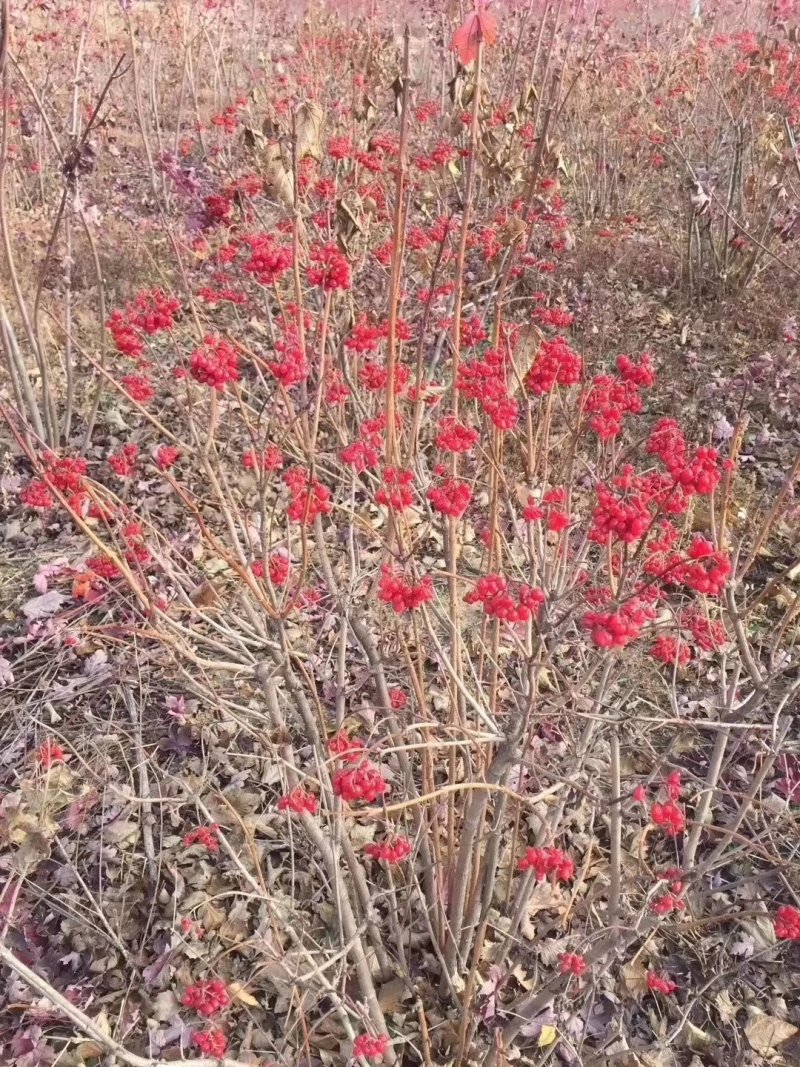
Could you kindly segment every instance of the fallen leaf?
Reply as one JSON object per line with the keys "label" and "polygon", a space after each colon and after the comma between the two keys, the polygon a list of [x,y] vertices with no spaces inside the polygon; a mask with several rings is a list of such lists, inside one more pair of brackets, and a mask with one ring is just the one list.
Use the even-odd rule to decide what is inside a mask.
{"label": "fallen leaf", "polygon": [[620,972],[626,992],[636,1000],[639,1000],[648,992],[647,973],[646,969],[642,963],[638,961],[634,961],[628,964],[625,964],[621,967]]}
{"label": "fallen leaf", "polygon": [[50,590],[45,593],[29,600],[22,607],[22,612],[29,620],[36,620],[49,617],[58,612],[66,598],[63,594],[56,590]]}
{"label": "fallen leaf", "polygon": [[381,1008],[385,1014],[390,1014],[398,1011],[404,996],[407,992],[407,984],[402,978],[395,978],[381,985],[379,992],[378,1001]]}
{"label": "fallen leaf", "polygon": [[543,1048],[548,1046],[555,1042],[558,1036],[558,1032],[554,1026],[548,1025],[543,1026],[537,1042],[538,1047]]}
{"label": "fallen leaf", "polygon": [[229,991],[233,999],[235,999],[248,1006],[255,1007],[259,1007],[259,1001],[249,993],[246,990],[240,983],[234,982],[229,985]]}
{"label": "fallen leaf", "polygon": [[745,1034],[750,1045],[758,1054],[765,1055],[798,1033],[798,1028],[785,1020],[766,1014],[757,1014],[750,1019],[745,1028]]}
{"label": "fallen leaf", "polygon": [[295,122],[296,140],[297,146],[296,151],[298,160],[306,156],[310,156],[318,161],[322,159],[321,141],[324,118],[324,113],[322,109],[317,103],[309,101],[300,106],[296,114]]}

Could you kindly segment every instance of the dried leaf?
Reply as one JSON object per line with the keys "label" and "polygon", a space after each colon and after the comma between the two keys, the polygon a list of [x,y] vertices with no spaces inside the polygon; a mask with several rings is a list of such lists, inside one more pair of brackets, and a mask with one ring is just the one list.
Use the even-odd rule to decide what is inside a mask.
{"label": "dried leaf", "polygon": [[234,982],[228,986],[230,994],[233,998],[250,1007],[259,1007],[259,1001],[249,993],[246,990],[240,983]]}
{"label": "dried leaf", "polygon": [[555,1042],[558,1036],[558,1032],[554,1026],[548,1025],[543,1026],[537,1042],[538,1047],[543,1048],[548,1046]]}
{"label": "dried leaf", "polygon": [[66,598],[63,594],[56,590],[48,590],[46,593],[31,599],[22,605],[22,613],[31,621],[49,617],[59,611]]}
{"label": "dried leaf", "polygon": [[380,987],[378,999],[379,1004],[384,1013],[388,1014],[393,1013],[399,1010],[404,996],[408,991],[406,982],[400,978],[395,978],[385,983]]}
{"label": "dried leaf", "polygon": [[625,964],[621,967],[620,972],[625,990],[631,997],[638,1001],[648,992],[647,977],[647,970],[640,961],[636,960],[630,963]]}
{"label": "dried leaf", "polygon": [[745,1034],[750,1045],[756,1052],[765,1056],[782,1043],[788,1040],[798,1033],[798,1028],[785,1020],[766,1014],[759,1014],[752,1017],[748,1022],[745,1028]]}
{"label": "dried leaf", "polygon": [[324,111],[317,103],[309,101],[300,106],[296,114],[295,121],[295,126],[297,146],[296,151],[298,160],[306,156],[310,156],[319,161],[323,158],[321,144],[324,119]]}

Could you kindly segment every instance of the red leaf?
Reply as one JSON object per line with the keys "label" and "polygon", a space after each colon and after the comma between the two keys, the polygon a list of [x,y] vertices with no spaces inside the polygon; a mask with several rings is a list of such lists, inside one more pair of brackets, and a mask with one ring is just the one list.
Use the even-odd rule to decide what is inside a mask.
{"label": "red leaf", "polygon": [[479,0],[476,10],[469,16],[455,34],[452,43],[453,49],[457,52],[462,65],[468,64],[477,58],[479,41],[483,39],[487,45],[492,45],[497,41],[498,32],[496,19],[481,0]]}

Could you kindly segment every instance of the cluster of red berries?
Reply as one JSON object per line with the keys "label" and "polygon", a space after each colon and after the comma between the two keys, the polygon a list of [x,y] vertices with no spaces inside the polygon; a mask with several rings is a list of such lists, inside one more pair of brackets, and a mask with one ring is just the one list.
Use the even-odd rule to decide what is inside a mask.
{"label": "cluster of red berries", "polygon": [[445,416],[439,423],[435,440],[436,446],[445,451],[456,453],[468,453],[480,437],[478,431],[465,425],[452,416]]}
{"label": "cluster of red berries", "polygon": [[202,346],[195,349],[190,358],[190,374],[198,382],[209,386],[220,392],[224,390],[227,384],[238,381],[240,377],[238,351],[229,343],[219,336],[209,335],[204,337]]}
{"label": "cluster of red berries", "polygon": [[519,583],[513,588],[506,577],[499,574],[482,576],[477,582],[474,589],[465,596],[465,601],[471,604],[480,603],[487,615],[509,623],[525,622],[535,615],[546,599],[544,592],[525,583]]}
{"label": "cluster of red berries", "polygon": [[334,793],[349,803],[364,801],[372,803],[387,792],[389,788],[388,784],[376,766],[365,760],[350,769],[343,769],[335,773],[332,780]]}
{"label": "cluster of red berries", "polygon": [[245,470],[276,472],[282,467],[284,460],[282,452],[275,445],[271,444],[259,453],[253,450],[246,451],[242,456],[242,464]]}
{"label": "cluster of red berries", "polygon": [[649,990],[660,993],[664,995],[672,995],[678,988],[677,984],[664,972],[648,971],[647,976],[647,985]]}
{"label": "cluster of red berries", "polygon": [[589,425],[602,441],[612,440],[621,433],[623,420],[626,415],[640,413],[642,409],[642,402],[637,386],[632,382],[621,380],[611,375],[598,375],[593,378],[591,387],[586,398],[585,411],[590,417]]}
{"label": "cluster of red berries", "polygon": [[212,824],[208,826],[198,827],[186,834],[183,839],[184,846],[188,848],[195,844],[199,844],[209,852],[215,854],[219,852],[219,843],[218,834],[219,828],[218,824]]}
{"label": "cluster of red berries", "polygon": [[399,614],[414,610],[433,599],[434,594],[431,576],[426,576],[420,581],[401,575],[394,574],[389,565],[384,565],[378,585],[378,596],[381,601],[391,605],[394,611]]}
{"label": "cluster of red berries", "polygon": [[150,562],[151,554],[144,540],[145,536],[144,531],[140,523],[136,522],[132,522],[124,524],[120,532],[126,547],[125,557],[129,564],[142,566]]}
{"label": "cluster of red berries", "polygon": [[82,513],[87,497],[84,479],[88,468],[87,462],[81,458],[59,457],[49,452],[42,457],[44,472],[41,478],[32,479],[20,494],[21,500],[27,507],[37,510],[48,510],[55,505],[53,489],[64,496],[71,511]]}
{"label": "cluster of red berries", "polygon": [[336,290],[347,290],[351,288],[352,280],[350,265],[348,261],[335,244],[330,243],[323,245],[316,245],[308,252],[311,265],[307,268],[306,275],[307,279],[311,285],[319,286],[328,292]]}
{"label": "cluster of red berries", "polygon": [[67,758],[66,752],[59,744],[52,740],[46,740],[37,750],[37,761],[42,768],[47,769],[58,763],[64,763]]}
{"label": "cluster of red berries", "polygon": [[719,651],[728,640],[724,625],[720,622],[709,619],[706,615],[700,613],[696,608],[692,607],[681,613],[680,620],[681,626],[690,632],[695,643],[700,650],[711,652]]}
{"label": "cluster of red berries", "polygon": [[106,324],[111,333],[116,347],[119,352],[137,360],[144,352],[143,335],[152,336],[171,329],[180,310],[180,301],[158,289],[141,291],[122,310],[116,309],[112,312]]}
{"label": "cluster of red berries", "polygon": [[147,404],[155,395],[155,390],[150,379],[143,375],[139,374],[131,374],[123,376],[120,380],[120,383],[129,397],[138,403],[143,404]]}
{"label": "cluster of red berries", "polygon": [[358,763],[362,760],[365,749],[364,743],[359,738],[351,738],[346,731],[340,731],[328,740],[328,749],[331,754],[347,763]]}
{"label": "cluster of red berries", "polygon": [[128,478],[134,473],[138,459],[139,450],[138,445],[130,443],[123,446],[118,452],[110,454],[108,458],[109,467],[121,478]]}
{"label": "cluster of red berries", "polygon": [[683,808],[673,799],[669,799],[663,803],[654,803],[650,810],[650,817],[653,823],[661,828],[670,836],[676,836],[686,828],[686,817]]}
{"label": "cluster of red berries", "polygon": [[301,786],[296,786],[291,791],[280,798],[278,802],[278,810],[282,812],[290,812],[296,814],[307,813],[314,816],[317,812],[319,806],[317,798]]}
{"label": "cluster of red berries", "polygon": [[586,612],[583,617],[583,626],[590,630],[592,641],[598,648],[613,649],[621,649],[638,639],[645,624],[653,614],[652,609],[643,605],[634,598],[613,611]]}
{"label": "cluster of red berries", "polygon": [[223,1031],[214,1028],[203,1031],[198,1031],[194,1033],[192,1039],[193,1043],[201,1052],[205,1056],[215,1059],[221,1059],[224,1055],[228,1046],[227,1038]]}
{"label": "cluster of red berries", "polygon": [[582,359],[569,345],[564,337],[558,336],[550,340],[543,341],[538,350],[534,362],[525,378],[525,385],[528,391],[538,396],[551,392],[555,386],[570,386],[576,384],[580,379],[583,364]]}
{"label": "cluster of red berries", "polygon": [[620,541],[626,544],[631,544],[641,539],[649,528],[652,520],[647,500],[643,495],[636,492],[627,492],[601,483],[597,487],[597,502],[593,515],[593,525],[589,532],[589,539],[599,544]]}
{"label": "cluster of red berries", "polygon": [[184,1007],[194,1010],[205,1017],[210,1017],[230,1005],[231,999],[225,983],[220,980],[205,980],[192,985],[186,989],[181,1002]]}
{"label": "cluster of red berries", "polygon": [[271,360],[267,365],[269,372],[283,387],[287,389],[306,381],[310,373],[310,366],[299,345],[281,341],[276,341],[275,350],[280,354],[281,358]]}
{"label": "cluster of red berries", "polygon": [[285,550],[277,550],[269,555],[267,569],[262,560],[255,560],[251,566],[251,572],[256,578],[263,579],[268,572],[271,584],[277,588],[282,588],[288,583],[291,573],[291,561]]}
{"label": "cluster of red berries", "polygon": [[692,652],[687,643],[680,638],[669,635],[659,635],[649,651],[651,656],[667,665],[683,667],[689,663],[692,657]]}
{"label": "cluster of red berries", "polygon": [[530,847],[518,863],[518,871],[532,870],[538,882],[552,875],[556,882],[572,880],[574,873],[574,862],[563,850],[553,847],[540,848],[536,847]]}
{"label": "cluster of red berries", "polygon": [[412,471],[387,465],[384,470],[382,476],[382,484],[375,494],[376,503],[384,506],[393,511],[403,511],[414,503],[414,493],[412,488],[414,477]]}
{"label": "cluster of red berries", "polygon": [[787,905],[782,905],[777,910],[774,925],[775,936],[782,940],[800,941],[800,909]]}
{"label": "cluster of red berries", "polygon": [[[358,375],[359,382],[368,392],[383,392],[386,388],[388,377],[387,368],[383,364],[373,361],[368,361],[360,369]],[[411,368],[405,364],[397,364],[395,368],[394,381],[394,395],[401,395],[406,389],[410,380]]]}
{"label": "cluster of red berries", "polygon": [[439,485],[429,488],[427,496],[433,508],[440,513],[453,518],[460,518],[466,510],[472,498],[472,492],[467,482],[451,477],[446,477]]}
{"label": "cluster of red berries", "polygon": [[508,360],[505,353],[497,349],[487,349],[480,358],[465,363],[461,370],[457,384],[459,391],[469,398],[475,399],[494,426],[503,431],[511,430],[516,426],[519,415],[519,404],[509,393],[507,383]]}
{"label": "cluster of red berries", "polygon": [[411,854],[412,846],[406,837],[396,837],[379,843],[370,843],[364,846],[364,853],[370,858],[392,864],[400,863]]}
{"label": "cluster of red berries", "polygon": [[283,482],[290,490],[290,501],[286,512],[290,520],[312,525],[317,516],[328,514],[332,510],[331,491],[315,479],[311,479],[307,471],[296,466],[283,474]]}
{"label": "cluster of red berries", "polygon": [[544,519],[549,531],[556,533],[561,533],[569,527],[571,521],[569,513],[563,507],[567,499],[566,490],[562,487],[556,487],[545,492],[540,501],[537,505],[535,498],[531,497],[522,512],[522,517],[528,522],[537,522]]}
{"label": "cluster of red berries", "polygon": [[243,266],[243,270],[252,275],[259,284],[266,287],[274,285],[293,265],[293,252],[291,246],[278,243],[274,235],[265,232],[244,236],[241,241],[250,248],[250,256]]}
{"label": "cluster of red berries", "polygon": [[362,472],[368,469],[374,469],[380,462],[382,450],[382,443],[379,437],[372,435],[366,435],[344,447],[340,452],[340,459],[358,472]]}
{"label": "cluster of red berries", "polygon": [[676,578],[696,592],[711,596],[718,596],[724,589],[731,572],[731,562],[725,555],[715,549],[712,543],[699,535],[695,535],[688,551],[688,559],[676,570]]}
{"label": "cluster of red berries", "polygon": [[387,1035],[381,1035],[377,1037],[373,1037],[367,1034],[362,1034],[357,1037],[353,1046],[353,1055],[356,1059],[362,1057],[367,1060],[380,1061],[384,1056],[389,1044],[389,1040]]}
{"label": "cluster of red berries", "polygon": [[560,970],[562,974],[567,974],[579,977],[586,972],[588,965],[586,960],[582,955],[574,953],[563,953],[560,958]]}
{"label": "cluster of red berries", "polygon": [[162,470],[168,470],[177,463],[181,455],[180,450],[176,447],[171,445],[163,444],[157,448],[154,456],[154,460],[157,466]]}
{"label": "cluster of red berries", "polygon": [[697,494],[707,495],[713,492],[721,478],[719,454],[715,448],[701,446],[696,448],[694,454],[690,457],[683,433],[675,420],[663,417],[654,426],[647,443],[647,451],[660,459],[671,475],[676,486],[687,495]]}

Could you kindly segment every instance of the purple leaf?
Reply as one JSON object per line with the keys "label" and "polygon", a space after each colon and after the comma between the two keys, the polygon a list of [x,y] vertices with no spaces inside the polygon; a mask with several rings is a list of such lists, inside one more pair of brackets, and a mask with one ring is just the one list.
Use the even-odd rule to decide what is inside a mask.
{"label": "purple leaf", "polygon": [[29,620],[37,620],[49,617],[58,612],[66,598],[63,594],[55,590],[49,590],[43,594],[28,601],[22,606],[22,612]]}

